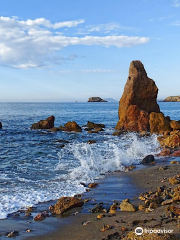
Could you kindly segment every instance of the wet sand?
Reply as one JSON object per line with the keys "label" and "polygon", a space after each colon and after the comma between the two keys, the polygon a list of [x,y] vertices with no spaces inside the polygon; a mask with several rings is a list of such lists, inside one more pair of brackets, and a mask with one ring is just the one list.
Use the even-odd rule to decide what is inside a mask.
{"label": "wet sand", "polygon": [[[31,233],[22,234],[23,239],[28,240],[55,240],[59,239],[64,240],[83,240],[118,239],[122,239],[129,231],[134,231],[136,227],[166,229],[174,230],[172,231],[180,240],[180,227],[177,227],[177,221],[165,221],[161,219],[167,206],[161,206],[151,212],[147,213],[143,211],[129,212],[117,211],[116,214],[105,213],[105,217],[101,219],[97,219],[96,217],[99,213],[88,213],[88,210],[92,208],[96,203],[101,202],[106,203],[110,206],[115,202],[121,203],[120,202],[128,197],[131,203],[137,207],[142,203],[138,198],[139,194],[151,190],[155,190],[161,186],[170,186],[168,179],[180,173],[180,164],[172,165],[168,165],[167,170],[159,170],[160,164],[143,169],[135,170],[128,172],[120,172],[111,174],[103,180],[99,180],[99,185],[94,189],[84,195],[83,198],[93,198],[81,208],[72,209],[58,218],[51,217],[46,219],[40,223],[36,222],[32,224],[37,224],[47,230],[47,233],[42,233],[41,229],[35,231]],[[112,228],[104,232],[99,231],[103,228],[103,224],[108,225]],[[77,211],[79,213],[75,215],[71,214]],[[83,225],[84,221],[88,224]],[[174,205],[178,206],[178,202]],[[30,224],[28,228],[32,228]],[[178,157],[176,160],[180,160]]]}

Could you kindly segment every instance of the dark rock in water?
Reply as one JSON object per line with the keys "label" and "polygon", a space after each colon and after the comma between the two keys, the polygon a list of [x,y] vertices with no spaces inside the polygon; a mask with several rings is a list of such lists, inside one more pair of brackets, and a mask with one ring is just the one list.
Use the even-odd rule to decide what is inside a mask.
{"label": "dark rock in water", "polygon": [[153,155],[147,155],[142,161],[141,163],[144,164],[150,164],[154,162],[155,160]]}
{"label": "dark rock in water", "polygon": [[96,143],[96,141],[94,140],[88,140],[87,143],[90,144]]}
{"label": "dark rock in water", "polygon": [[13,231],[9,233],[8,233],[6,237],[9,237],[7,238],[12,237],[13,237],[13,238],[19,235],[19,232],[17,231]]}
{"label": "dark rock in water", "polygon": [[97,97],[90,97],[88,101],[89,102],[106,102],[108,101],[101,99],[103,98]]}
{"label": "dark rock in water", "polygon": [[34,217],[34,221],[41,221],[45,219],[47,217],[49,217],[49,213],[45,212],[41,213],[40,213]]}
{"label": "dark rock in water", "polygon": [[105,212],[105,213],[109,211],[109,207],[108,209],[102,204],[104,203],[99,203],[95,205],[90,211],[93,213],[100,213]]}
{"label": "dark rock in water", "polygon": [[41,120],[37,123],[34,123],[31,127],[31,129],[49,129],[54,127],[54,125],[55,117],[53,116],[48,117],[46,120]]}
{"label": "dark rock in water", "polygon": [[151,112],[155,112],[159,113],[160,111],[159,106],[156,101],[157,97],[158,89],[154,81],[148,77],[143,65],[140,61],[132,61],[130,65],[129,71],[129,75],[124,89],[124,92],[120,101],[119,110],[119,120],[116,126],[117,130],[140,131],[145,131],[149,130],[148,116]]}
{"label": "dark rock in water", "polygon": [[104,124],[100,124],[88,121],[87,123],[87,127],[91,128],[95,128],[93,129],[98,128],[105,128],[105,125]]}
{"label": "dark rock in water", "polygon": [[61,197],[57,202],[55,205],[51,205],[50,208],[50,209],[53,215],[54,214],[61,214],[66,211],[70,209],[70,208],[79,207],[83,206],[84,202],[83,202],[77,198],[75,197]]}
{"label": "dark rock in water", "polygon": [[2,123],[0,121],[0,129],[2,129]]}

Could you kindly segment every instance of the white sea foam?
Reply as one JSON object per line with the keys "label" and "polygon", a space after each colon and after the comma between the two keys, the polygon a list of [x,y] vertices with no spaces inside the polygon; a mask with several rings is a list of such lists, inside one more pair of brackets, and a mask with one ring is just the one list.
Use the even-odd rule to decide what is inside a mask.
{"label": "white sea foam", "polygon": [[[68,177],[70,179],[78,179],[87,182],[99,177],[103,174],[117,170],[123,170],[126,165],[134,164],[138,164],[146,155],[151,154],[156,154],[160,151],[159,144],[157,140],[157,136],[153,135],[149,137],[143,138],[138,137],[138,135],[131,133],[124,135],[120,138],[108,139],[110,140],[100,143],[91,144],[83,143],[78,143],[68,144],[59,155],[60,159],[59,163],[56,167],[56,169],[60,169],[65,168],[68,166],[68,170],[71,171]],[[75,162],[72,168],[64,162],[64,158],[67,154],[69,155],[71,154],[73,158],[77,160],[76,164],[77,166],[75,168]]]}
{"label": "white sea foam", "polygon": [[[8,214],[18,211],[19,209],[23,209],[41,202],[57,199],[62,196],[72,196],[75,194],[84,192],[85,188],[79,182],[90,182],[100,177],[104,174],[116,170],[123,170],[124,166],[132,164],[132,163],[137,164],[142,160],[142,158],[149,154],[156,154],[159,150],[159,145],[157,141],[157,137],[153,136],[141,138],[135,134],[130,133],[119,137],[107,136],[106,140],[101,139],[94,144],[90,144],[77,142],[67,144],[59,153],[59,161],[53,160],[56,162],[53,166],[52,162],[45,166],[42,164],[39,170],[41,174],[46,174],[47,170],[49,175],[53,176],[49,179],[43,176],[43,179],[37,179],[31,178],[27,175],[29,170],[26,164],[27,172],[19,176],[18,173],[14,174],[14,180],[9,182],[9,185],[3,187],[0,192],[0,219],[6,218]],[[10,178],[5,174],[1,174],[2,183]]]}

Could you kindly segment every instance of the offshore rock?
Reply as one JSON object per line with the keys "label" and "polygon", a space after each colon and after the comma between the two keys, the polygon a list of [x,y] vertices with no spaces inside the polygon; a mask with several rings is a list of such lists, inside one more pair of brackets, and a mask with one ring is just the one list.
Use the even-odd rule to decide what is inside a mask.
{"label": "offshore rock", "polygon": [[68,122],[64,125],[67,130],[70,131],[78,132],[82,132],[82,128],[74,121],[70,122]]}
{"label": "offshore rock", "polygon": [[53,116],[48,117],[46,120],[41,120],[37,123],[34,123],[31,127],[31,129],[49,129],[54,127],[54,125],[55,117]]}
{"label": "offshore rock", "polygon": [[169,117],[165,117],[163,113],[158,113],[152,112],[150,115],[149,121],[151,133],[156,133],[170,131],[173,129],[170,126],[170,122]]}
{"label": "offshore rock", "polygon": [[0,129],[2,129],[2,123],[0,121]]}
{"label": "offshore rock", "polygon": [[108,101],[101,99],[103,98],[97,97],[90,97],[88,100],[88,102],[106,102]]}
{"label": "offshore rock", "polygon": [[75,197],[61,197],[57,202],[55,205],[50,206],[50,211],[51,209],[52,214],[61,214],[66,211],[70,209],[70,208],[79,207],[83,206],[84,202]]}
{"label": "offshore rock", "polygon": [[100,124],[88,121],[86,126],[89,128],[93,129],[94,127],[94,129],[97,128],[105,128],[105,125],[104,124]]}
{"label": "offshore rock", "polygon": [[167,97],[164,101],[165,102],[180,102],[180,96],[171,96]]}
{"label": "offshore rock", "polygon": [[152,112],[160,113],[159,106],[156,101],[158,92],[158,89],[154,81],[148,77],[143,65],[140,61],[132,61],[130,65],[129,71],[129,75],[124,89],[124,92],[120,100],[119,109],[118,116],[119,114],[119,120],[116,126],[116,130],[140,131],[144,131],[149,130],[148,115]]}

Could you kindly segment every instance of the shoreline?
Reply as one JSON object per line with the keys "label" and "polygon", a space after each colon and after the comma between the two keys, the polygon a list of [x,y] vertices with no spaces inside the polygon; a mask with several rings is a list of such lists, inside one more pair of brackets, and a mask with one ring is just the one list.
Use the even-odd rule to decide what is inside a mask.
{"label": "shoreline", "polygon": [[[83,199],[92,199],[80,208],[73,208],[58,217],[49,217],[42,221],[36,222],[32,220],[28,225],[32,232],[28,233],[24,229],[16,239],[31,240],[50,240],[60,239],[64,240],[71,239],[85,239],[89,240],[102,239],[107,239],[108,235],[112,235],[112,239],[119,239],[117,238],[113,238],[113,234],[119,232],[122,225],[129,229],[120,235],[125,236],[130,230],[134,230],[135,228],[129,226],[133,219],[141,219],[141,221],[150,217],[155,217],[163,211],[164,211],[164,206],[160,207],[151,213],[145,213],[141,211],[131,212],[123,212],[118,210],[115,215],[107,213],[105,213],[105,217],[97,220],[96,217],[99,213],[89,213],[88,210],[94,207],[95,204],[101,202],[107,203],[109,208],[115,201],[119,205],[122,200],[129,198],[131,203],[137,207],[139,203],[138,198],[139,194],[162,185],[164,184],[168,184],[167,182],[161,183],[161,180],[166,177],[172,177],[173,174],[180,173],[180,165],[170,165],[169,162],[173,158],[162,158],[161,162],[156,162],[156,166],[150,166],[138,169],[128,172],[115,172],[108,175],[104,178],[98,180],[98,186],[90,191],[83,194]],[[101,229],[105,223],[109,225],[113,228],[104,232],[100,232],[100,227]],[[158,170],[160,166],[164,166],[168,164],[168,169],[163,171]],[[178,234],[177,227],[175,227],[170,224],[174,232]],[[85,226],[81,223],[91,221]],[[78,214],[74,215],[72,214],[78,211]],[[8,238],[2,237],[3,240]],[[180,158],[176,158],[177,162]]]}

